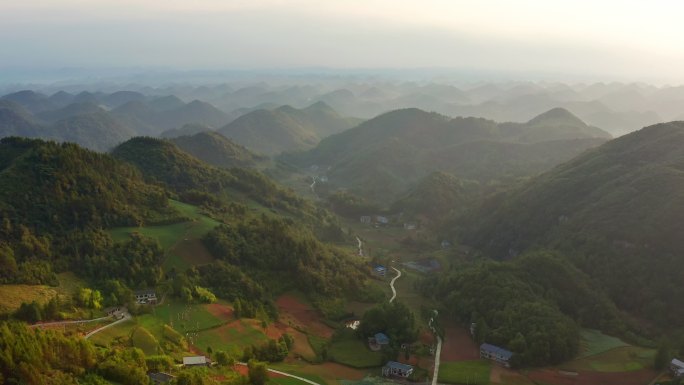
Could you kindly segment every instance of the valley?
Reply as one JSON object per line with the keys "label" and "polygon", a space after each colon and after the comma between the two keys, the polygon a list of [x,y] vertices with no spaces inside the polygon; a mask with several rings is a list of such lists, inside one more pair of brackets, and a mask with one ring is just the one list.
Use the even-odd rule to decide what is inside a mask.
{"label": "valley", "polygon": [[[12,127],[73,117],[127,120],[121,115],[137,113],[137,129],[116,139],[107,148],[61,137],[58,142],[12,136],[0,139],[0,280],[0,302],[5,330],[38,345],[54,339],[87,358],[72,368],[56,358],[44,365],[36,351],[29,362],[43,380],[57,372],[76,381],[111,384],[146,383],[148,377],[171,375],[177,383],[243,385],[248,381],[275,384],[356,385],[396,383],[523,385],[609,384],[643,385],[669,376],[657,363],[684,350],[684,330],[677,325],[675,264],[678,244],[679,182],[684,128],[677,122],[653,126],[616,138],[562,108],[552,108],[522,123],[447,116],[410,107],[366,119],[344,118],[323,101],[299,109],[287,106],[251,110],[219,130],[215,125],[229,116],[215,113],[213,123],[190,117],[174,128],[163,124],[166,108],[196,109],[202,117],[214,110],[204,104],[132,93],[93,95],[101,106],[72,106],[50,111],[43,96],[22,92],[0,106],[13,112]],[[14,343],[2,369],[11,379],[19,369],[20,343]],[[139,136],[143,121],[156,126],[153,136]],[[155,120],[143,117],[156,107]],[[193,360],[210,363],[193,368]],[[669,288],[675,297],[661,295]]]}

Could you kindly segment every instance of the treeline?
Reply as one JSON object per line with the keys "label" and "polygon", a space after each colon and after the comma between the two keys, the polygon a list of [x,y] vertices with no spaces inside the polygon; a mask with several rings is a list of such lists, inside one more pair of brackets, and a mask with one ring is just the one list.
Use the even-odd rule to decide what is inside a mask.
{"label": "treeline", "polygon": [[243,272],[240,268],[221,261],[217,261],[210,264],[191,268],[184,272],[171,271],[169,275],[172,279],[172,290],[171,294],[187,302],[213,302],[210,297],[215,295],[232,303],[234,308],[234,317],[239,318],[260,318],[266,320],[275,320],[277,316],[277,309],[271,298],[271,292],[266,290],[264,286]]}
{"label": "treeline", "polygon": [[88,341],[81,338],[68,337],[56,331],[26,328],[23,324],[15,322],[0,322],[0,383],[13,383],[33,385],[44,384],[76,385],[81,384],[99,384],[106,383],[103,379],[130,384],[148,384],[147,369],[144,355],[139,349],[114,349],[106,351],[97,351]]}
{"label": "treeline", "polygon": [[[298,289],[313,296],[318,296],[330,298],[351,297],[366,299],[376,294],[370,286],[362,263],[354,261],[342,251],[319,242],[311,232],[287,219],[273,218],[263,215],[231,225],[219,226],[205,236],[204,242],[208,249],[218,258],[245,271],[258,282],[268,283],[270,293],[277,293],[290,289]],[[285,275],[293,279],[282,279]]]}
{"label": "treeline", "polygon": [[356,333],[365,340],[365,339],[373,336],[377,333],[384,333],[389,337],[391,346],[398,350],[403,343],[410,343],[416,340],[418,332],[414,315],[406,305],[399,301],[394,301],[391,303],[385,303],[370,309],[364,313]]}
{"label": "treeline", "polygon": [[507,262],[483,261],[472,265],[455,267],[435,280],[424,280],[421,285],[422,292],[441,301],[446,314],[467,325],[475,322],[475,337],[478,342],[486,342],[506,348],[515,353],[512,363],[516,366],[540,366],[559,363],[572,357],[579,351],[579,326],[598,328],[608,333],[636,337],[620,317],[617,311],[610,301],[591,285],[589,279],[572,265],[549,253],[539,252]]}
{"label": "treeline", "polygon": [[242,361],[246,362],[254,359],[266,362],[279,362],[284,360],[287,356],[294,343],[293,337],[288,334],[284,334],[279,339],[269,339],[269,341],[259,346],[248,346],[243,350]]}
{"label": "treeline", "polygon": [[222,212],[237,201],[251,200],[273,210],[280,210],[289,216],[293,216],[299,221],[315,228],[318,236],[327,240],[341,240],[344,236],[336,218],[327,211],[298,196],[291,190],[281,187],[271,179],[257,170],[242,168],[223,169],[215,167],[201,161],[180,149],[170,141],[146,137],[138,137],[121,144],[112,153],[115,157],[130,163],[138,167],[149,182],[162,185],[176,194],[182,200],[198,205],[208,206],[212,211]]}

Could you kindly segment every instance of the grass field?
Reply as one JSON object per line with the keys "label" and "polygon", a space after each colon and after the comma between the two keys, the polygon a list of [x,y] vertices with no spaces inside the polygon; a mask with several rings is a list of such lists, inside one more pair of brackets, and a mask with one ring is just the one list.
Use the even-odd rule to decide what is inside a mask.
{"label": "grass field", "polygon": [[570,371],[585,371],[608,372],[626,372],[639,370],[651,367],[653,362],[655,351],[651,349],[629,346],[625,346],[612,349],[608,351],[587,357],[578,359],[561,365],[559,369]]}
{"label": "grass field", "polygon": [[29,303],[33,301],[44,303],[48,301],[57,294],[57,290],[55,288],[43,285],[34,285],[12,284],[10,285],[0,285],[0,312],[3,313],[11,312],[19,308],[20,304],[24,302]]}
{"label": "grass field", "polygon": [[163,338],[162,328],[164,324],[172,325],[175,330],[184,335],[189,331],[201,330],[219,326],[225,322],[212,314],[206,309],[206,305],[198,304],[186,304],[175,301],[169,301],[164,304],[154,308],[153,313],[144,315],[137,317],[137,322],[148,330],[158,339]]}
{"label": "grass field", "polygon": [[133,330],[137,327],[137,323],[133,320],[129,320],[106,329],[92,336],[90,339],[94,344],[108,347],[119,342],[128,340]]}
{"label": "grass field", "polygon": [[170,204],[184,216],[191,219],[187,221],[168,225],[135,227],[121,227],[110,230],[110,234],[115,241],[121,242],[127,240],[134,231],[146,236],[158,240],[165,253],[164,269],[168,271],[173,268],[184,270],[193,265],[211,262],[213,258],[198,240],[212,229],[221,223],[203,214],[197,207],[176,201],[170,200]]}
{"label": "grass field", "polygon": [[332,360],[341,364],[356,368],[367,368],[380,366],[384,363],[382,354],[379,352],[372,352],[361,340],[355,339],[345,339],[347,340],[336,341],[329,346],[328,355]]}
{"label": "grass field", "polygon": [[581,333],[581,352],[578,357],[581,358],[599,354],[615,348],[629,346],[628,344],[615,337],[606,335],[597,330],[589,329],[583,329]]}
{"label": "grass field", "polygon": [[264,333],[262,329],[254,324],[258,321],[247,320],[239,320],[220,327],[199,332],[193,340],[194,345],[200,349],[206,351],[209,346],[215,351],[222,350],[232,354],[241,354],[245,347],[255,345],[259,345],[268,341],[267,337]]}
{"label": "grass field", "polygon": [[154,355],[160,353],[159,348],[159,344],[157,340],[148,330],[141,326],[139,326],[133,330],[131,337],[131,341],[133,346],[140,349],[147,355]]}
{"label": "grass field", "polygon": [[491,362],[480,360],[476,360],[472,361],[448,362],[441,362],[438,380],[445,383],[456,384],[488,385],[489,383],[491,367]]}

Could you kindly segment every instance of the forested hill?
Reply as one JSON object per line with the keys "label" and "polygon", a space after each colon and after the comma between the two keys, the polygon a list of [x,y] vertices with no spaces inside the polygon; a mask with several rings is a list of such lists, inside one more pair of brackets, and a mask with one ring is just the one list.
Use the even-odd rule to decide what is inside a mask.
{"label": "forested hill", "polygon": [[477,182],[458,179],[452,175],[441,172],[434,172],[423,179],[410,189],[408,193],[392,204],[391,212],[402,212],[410,218],[414,218],[426,222],[438,221],[462,212],[472,205],[483,191],[483,186]]}
{"label": "forested hill", "polygon": [[5,138],[0,141],[0,219],[2,223],[0,230],[0,282],[41,283],[54,283],[52,268],[63,270],[71,269],[81,272],[97,265],[102,268],[112,250],[110,242],[101,229],[116,226],[133,226],[177,219],[180,215],[168,205],[167,192],[144,181],[141,173],[135,167],[116,160],[110,156],[86,150],[74,144],[64,144],[19,138]]}
{"label": "forested hill", "polygon": [[281,187],[258,171],[239,168],[223,169],[205,163],[178,148],[175,144],[167,140],[145,137],[136,137],[125,142],[115,148],[112,153],[114,157],[129,162],[139,168],[150,182],[160,183],[188,200],[200,203],[204,199],[208,201],[217,200],[240,200],[241,194],[268,207],[280,208],[294,212],[309,205],[305,200],[297,196],[292,192]]}
{"label": "forested hill", "polygon": [[563,164],[509,193],[499,195],[491,200],[464,222],[463,240],[496,258],[506,258],[537,247],[558,249],[577,266],[606,288],[619,307],[662,326],[678,324],[684,314],[678,302],[684,294],[680,266],[684,261],[681,251],[684,247],[680,229],[684,227],[684,122],[673,122],[649,127],[616,139]]}
{"label": "forested hill", "polygon": [[221,134],[257,153],[271,155],[286,151],[291,151],[311,148],[317,144],[322,138],[349,128],[356,124],[359,120],[342,117],[325,103],[319,102],[303,109],[297,109],[290,106],[282,106],[273,110],[261,109],[246,113],[219,130]]}
{"label": "forested hill", "polygon": [[155,138],[139,137],[128,140],[113,150],[113,156],[137,166],[149,182],[161,184],[178,195],[183,201],[200,205],[219,206],[231,203],[249,204],[253,202],[268,209],[273,213],[294,218],[315,228],[318,236],[330,240],[340,240],[343,236],[336,217],[329,212],[298,196],[292,191],[281,186],[259,171],[252,169],[234,167],[229,169],[215,167],[205,163],[185,152],[169,141]]}
{"label": "forested hill", "polygon": [[353,192],[379,202],[385,202],[390,198],[397,198],[412,184],[435,171],[443,171],[461,178],[487,182],[498,179],[512,179],[536,174],[573,157],[587,149],[604,142],[609,135],[600,130],[589,127],[566,111],[552,111],[525,124],[499,123],[479,118],[452,118],[416,109],[404,109],[386,113],[344,132],[323,139],[317,147],[303,153],[283,155],[281,159],[303,168],[315,165],[326,172],[330,186],[348,188]]}
{"label": "forested hill", "polygon": [[64,144],[19,138],[5,138],[0,141],[0,206],[4,217],[13,222],[22,223],[34,229],[57,232],[75,228],[91,228],[139,224],[147,222],[170,210],[166,203],[166,194],[161,188],[145,183],[140,172],[135,168],[105,155],[86,150],[74,144]]}
{"label": "forested hill", "polygon": [[192,135],[176,137],[170,140],[180,148],[206,163],[219,167],[240,167],[253,166],[263,158],[256,155],[242,146],[235,143],[217,132],[209,131],[205,131]]}

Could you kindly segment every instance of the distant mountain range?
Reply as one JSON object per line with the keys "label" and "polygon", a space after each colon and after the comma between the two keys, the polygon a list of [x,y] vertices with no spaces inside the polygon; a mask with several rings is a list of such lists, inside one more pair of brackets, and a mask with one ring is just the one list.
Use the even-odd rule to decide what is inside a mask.
{"label": "distant mountain range", "polygon": [[94,150],[107,151],[122,141],[136,135],[172,137],[196,134],[203,131],[220,129],[222,134],[258,153],[269,155],[312,147],[322,138],[359,124],[360,119],[342,117],[326,104],[319,102],[302,109],[285,106],[270,109],[260,108],[240,108],[228,114],[209,103],[197,100],[187,103],[175,96],[146,96],[139,92],[121,91],[110,94],[84,92],[74,95],[62,91],[50,96],[31,91],[20,91],[0,98],[0,137],[11,135],[73,141]]}
{"label": "distant mountain range", "polygon": [[571,158],[587,149],[598,145],[610,138],[610,134],[585,124],[566,110],[554,109],[533,119],[527,123],[500,123],[478,118],[451,118],[435,113],[430,113],[417,109],[404,109],[383,114],[356,127],[324,139],[317,147],[302,153],[283,155],[282,160],[304,168],[315,166],[326,174],[330,186],[346,188],[378,203],[399,197],[409,186],[435,171],[447,172],[460,178],[486,182],[499,179],[511,179],[533,175]]}

